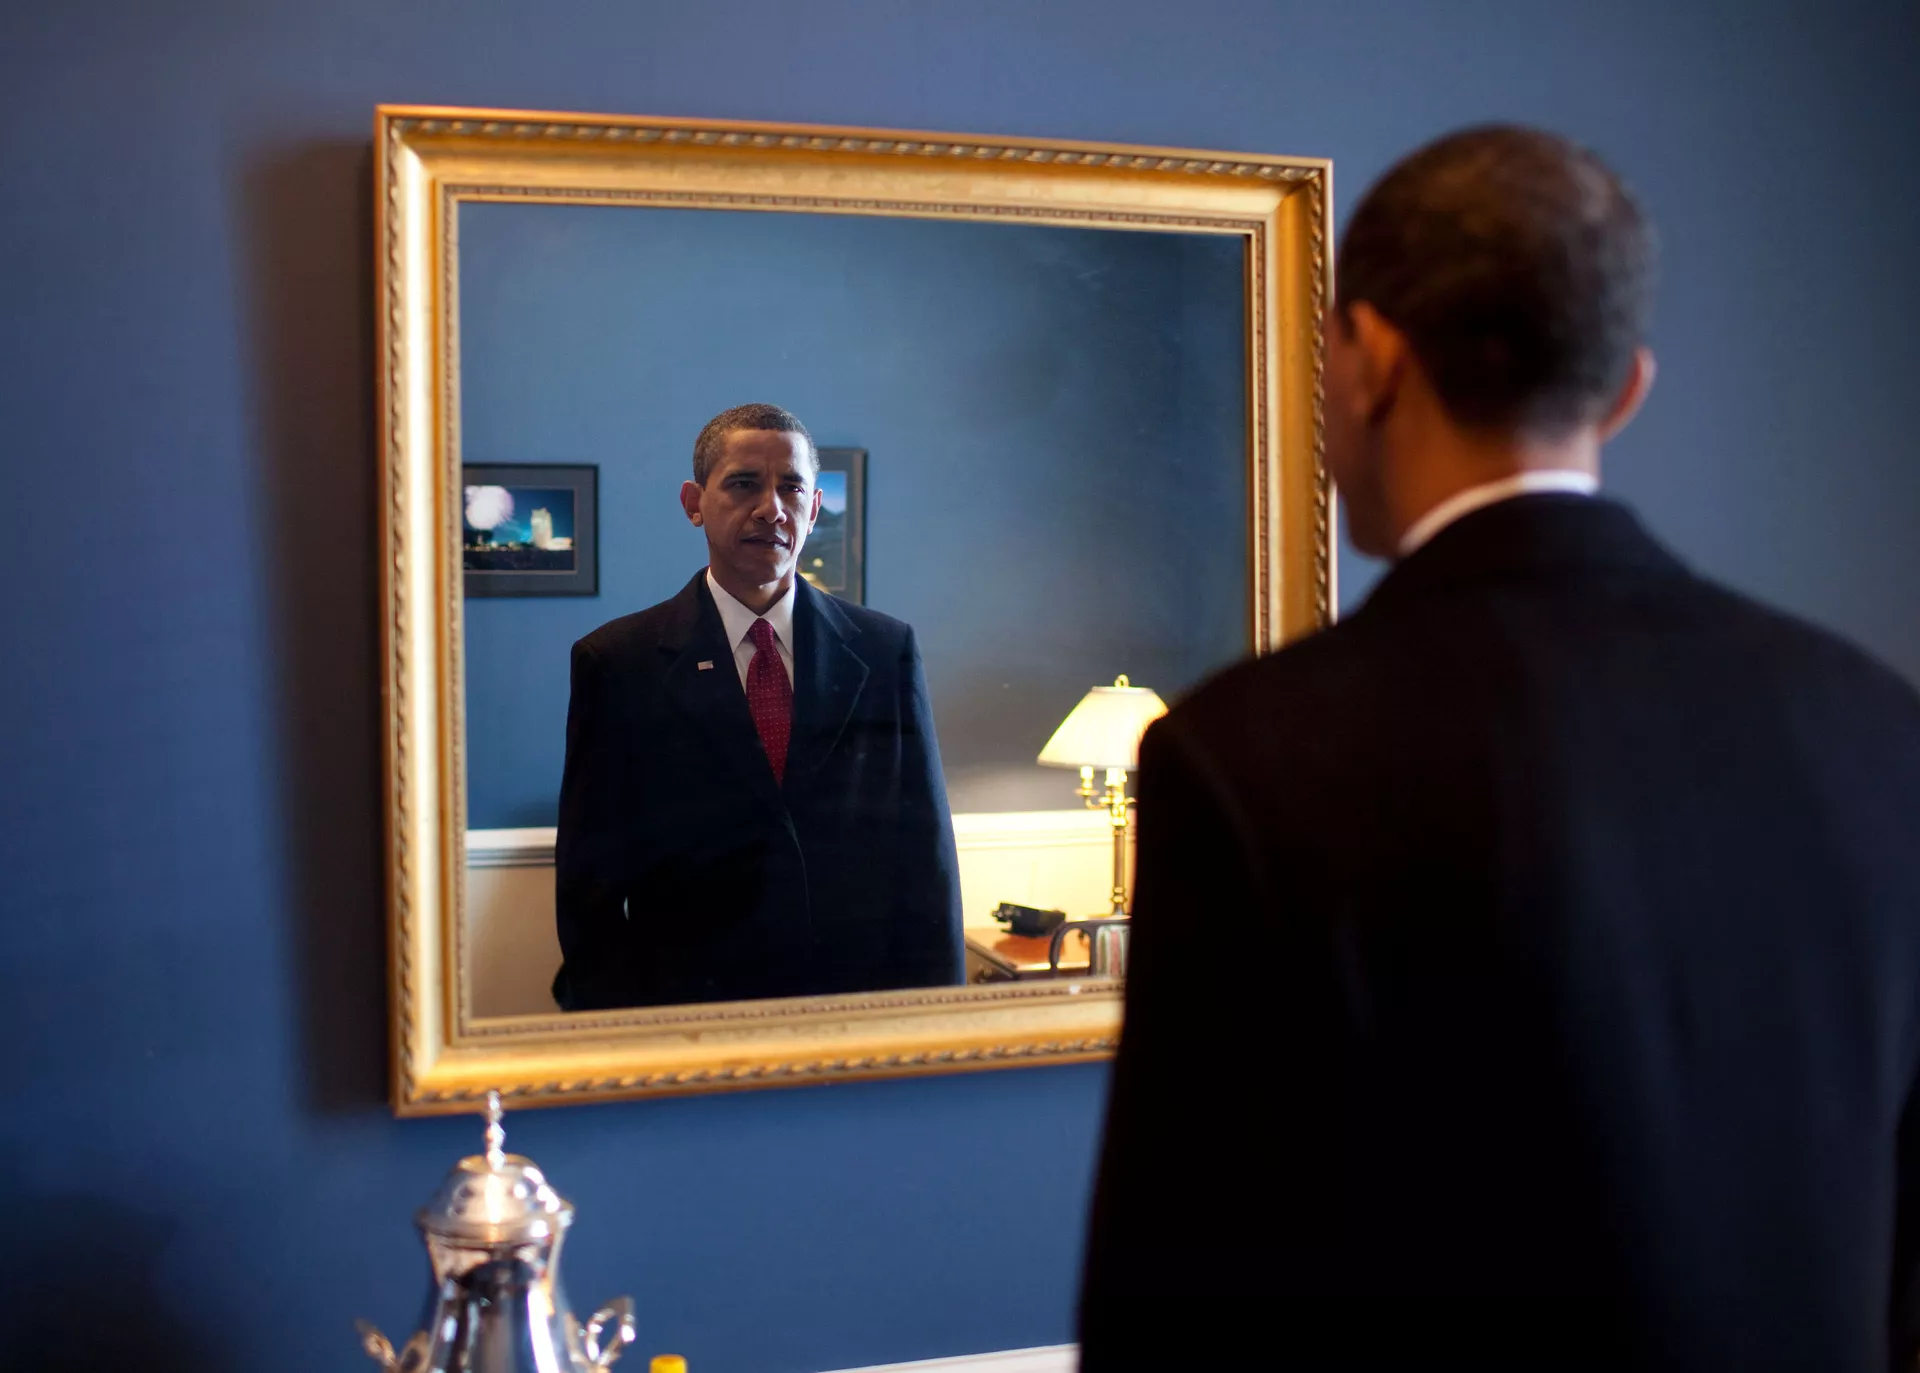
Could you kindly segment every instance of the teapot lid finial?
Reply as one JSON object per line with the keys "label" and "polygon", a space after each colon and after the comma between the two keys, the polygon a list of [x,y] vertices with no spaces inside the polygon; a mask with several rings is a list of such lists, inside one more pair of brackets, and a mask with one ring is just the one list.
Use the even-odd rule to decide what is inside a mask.
{"label": "teapot lid finial", "polygon": [[486,1244],[517,1243],[548,1237],[572,1221],[572,1206],[551,1187],[538,1167],[528,1158],[506,1152],[500,1092],[491,1089],[485,1096],[485,1152],[461,1159],[415,1218],[420,1226],[435,1236],[457,1242]]}
{"label": "teapot lid finial", "polygon": [[504,1167],[506,1157],[504,1146],[505,1133],[502,1121],[503,1112],[500,1094],[497,1089],[490,1089],[486,1095],[485,1109],[486,1127],[485,1134],[487,1163],[491,1169],[497,1171]]}

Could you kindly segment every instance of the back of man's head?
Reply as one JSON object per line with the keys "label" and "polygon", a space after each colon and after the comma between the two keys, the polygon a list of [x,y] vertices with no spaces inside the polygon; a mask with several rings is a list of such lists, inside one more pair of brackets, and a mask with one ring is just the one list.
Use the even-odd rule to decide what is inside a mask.
{"label": "back of man's head", "polygon": [[796,434],[805,440],[816,478],[819,470],[819,454],[809,432],[797,416],[779,406],[767,403],[748,403],[723,411],[704,426],[695,440],[692,463],[694,481],[703,487],[724,451],[727,435],[740,430]]}
{"label": "back of man's head", "polygon": [[1515,126],[1486,126],[1451,134],[1409,155],[1374,186],[1351,216],[1338,256],[1336,296],[1343,311],[1363,301],[1403,334],[1448,415],[1464,427],[1555,436],[1598,420],[1625,384],[1644,333],[1651,295],[1655,247],[1651,227],[1620,180],[1594,154],[1558,136]]}

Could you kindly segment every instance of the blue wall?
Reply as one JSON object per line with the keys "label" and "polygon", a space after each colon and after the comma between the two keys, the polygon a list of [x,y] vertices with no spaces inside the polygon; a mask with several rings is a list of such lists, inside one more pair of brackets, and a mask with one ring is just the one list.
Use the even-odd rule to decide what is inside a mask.
{"label": "blue wall", "polygon": [[[1543,121],[1595,142],[1637,182],[1666,231],[1661,385],[1609,472],[1681,549],[1712,570],[1852,633],[1920,678],[1920,475],[1909,411],[1920,360],[1919,12],[1909,3],[1304,3],[1285,0],[704,3],[331,0],[326,4],[76,0],[0,10],[0,447],[13,503],[0,667],[0,1205],[24,1254],[0,1303],[0,1367],[24,1367],[57,1339],[69,1368],[221,1369],[356,1367],[350,1318],[407,1326],[425,1274],[405,1216],[476,1136],[469,1121],[393,1122],[384,1110],[371,400],[370,110],[379,99],[815,120],[1331,154],[1342,207],[1398,153],[1443,128],[1496,115]],[[1076,1068],[527,1114],[513,1134],[583,1207],[568,1266],[578,1300],[635,1292],[649,1348],[680,1347],[707,1373],[813,1369],[1064,1339],[1103,1072]]]}
{"label": "blue wall", "polygon": [[602,622],[672,596],[705,561],[705,543],[678,506],[695,434],[712,414],[747,399],[772,399],[798,412],[822,444],[868,449],[866,603],[913,623],[922,644],[953,807],[957,811],[1073,807],[1073,775],[1035,766],[1035,754],[1089,686],[1123,672],[1170,697],[1246,651],[1243,248],[1238,238],[918,220],[486,203],[461,212],[462,455],[472,462],[598,462],[601,470],[601,593],[597,598],[477,599],[466,603],[470,826],[478,828],[555,824],[571,642]]}

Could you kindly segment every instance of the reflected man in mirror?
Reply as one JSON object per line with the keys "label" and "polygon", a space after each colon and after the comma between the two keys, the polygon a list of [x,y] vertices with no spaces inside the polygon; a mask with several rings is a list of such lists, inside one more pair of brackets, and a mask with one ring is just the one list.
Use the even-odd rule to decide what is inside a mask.
{"label": "reflected man in mirror", "polygon": [[1216,677],[1152,728],[1141,751],[1134,957],[1093,1211],[1081,1314],[1084,1370],[1260,1365],[1300,1369],[1679,1370],[1911,1370],[1920,1339],[1920,708],[1912,687],[1852,645],[1696,575],[1597,487],[1600,447],[1633,415],[1654,371],[1644,343],[1654,240],[1638,206],[1599,158],[1550,134],[1501,126],[1458,133],[1411,155],[1363,198],[1345,227],[1326,345],[1326,455],[1356,548],[1394,563],[1359,611],[1318,635]]}
{"label": "reflected man in mirror", "polygon": [[721,413],[699,435],[680,503],[706,539],[710,564],[670,600],[605,625],[575,644],[556,850],[558,934],[565,960],[553,988],[562,1009],[585,1010],[959,984],[962,974],[957,860],[929,698],[915,635],[907,624],[817,590],[798,574],[801,550],[820,510],[817,451],[801,421],[779,407],[755,403]]}

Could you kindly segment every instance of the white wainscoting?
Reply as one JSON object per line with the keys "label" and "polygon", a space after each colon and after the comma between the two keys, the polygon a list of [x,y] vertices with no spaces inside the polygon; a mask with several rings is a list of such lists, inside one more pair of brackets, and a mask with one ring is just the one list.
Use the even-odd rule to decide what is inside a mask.
{"label": "white wainscoting", "polygon": [[555,927],[554,828],[468,830],[465,904],[470,955],[471,1005],[473,1015],[492,1016],[553,1013],[551,982],[562,961]]}
{"label": "white wainscoting", "polygon": [[1113,854],[1112,829],[1105,811],[1081,810],[955,814],[954,819],[965,925],[999,932],[990,915],[1001,901],[1064,911],[1075,918],[1110,913]]}
{"label": "white wainscoting", "polygon": [[[473,1014],[485,1017],[552,1012],[550,985],[561,959],[554,928],[553,828],[468,830],[466,892]],[[990,914],[1001,901],[1065,911],[1074,916],[1105,914],[1110,907],[1112,838],[1104,811],[1085,810],[955,814],[954,821],[965,925],[985,936],[999,931]]]}
{"label": "white wainscoting", "polygon": [[1077,1345],[1065,1344],[899,1363],[836,1371],[836,1373],[1077,1373]]}

